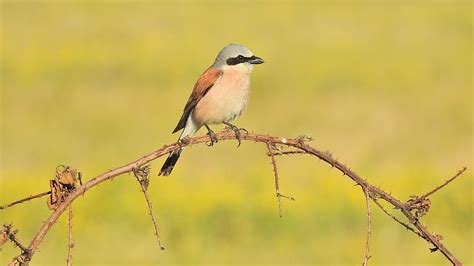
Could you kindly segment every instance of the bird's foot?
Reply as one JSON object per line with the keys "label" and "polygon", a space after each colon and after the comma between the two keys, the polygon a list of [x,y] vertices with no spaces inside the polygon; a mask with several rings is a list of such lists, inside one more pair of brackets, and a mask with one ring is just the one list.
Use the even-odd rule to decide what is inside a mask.
{"label": "bird's foot", "polygon": [[226,124],[227,126],[224,130],[230,131],[228,130],[230,130],[234,131],[236,138],[238,142],[238,148],[241,144],[241,138],[242,132],[245,132],[245,134],[248,134],[248,130],[247,130],[243,128],[239,128],[232,124],[228,122],[224,122],[225,126]]}
{"label": "bird's foot", "polygon": [[210,142],[207,142],[206,145],[210,147],[214,145],[214,143],[217,143],[218,141],[216,134],[211,130],[209,126],[205,125],[206,129],[207,127],[208,132],[207,134],[210,138]]}
{"label": "bird's foot", "polygon": [[206,134],[210,136],[210,142],[209,142],[206,143],[208,147],[209,145],[209,147],[215,145],[213,144],[218,142],[218,140],[216,134],[213,132],[209,132]]}

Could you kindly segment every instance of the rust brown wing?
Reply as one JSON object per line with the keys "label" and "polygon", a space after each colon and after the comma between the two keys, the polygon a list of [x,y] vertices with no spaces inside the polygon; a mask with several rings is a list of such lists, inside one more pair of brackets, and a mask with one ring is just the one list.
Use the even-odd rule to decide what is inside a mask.
{"label": "rust brown wing", "polygon": [[222,71],[218,69],[210,67],[201,75],[195,84],[192,93],[189,98],[184,108],[183,113],[176,127],[173,132],[174,133],[185,127],[188,118],[191,113],[194,109],[196,105],[206,94],[213,86],[222,75]]}

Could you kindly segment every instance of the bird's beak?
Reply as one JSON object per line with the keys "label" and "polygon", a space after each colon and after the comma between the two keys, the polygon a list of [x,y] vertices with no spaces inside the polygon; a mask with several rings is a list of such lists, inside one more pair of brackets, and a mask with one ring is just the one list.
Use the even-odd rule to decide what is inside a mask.
{"label": "bird's beak", "polygon": [[249,62],[251,64],[260,64],[264,63],[264,60],[262,58],[255,56],[253,56]]}

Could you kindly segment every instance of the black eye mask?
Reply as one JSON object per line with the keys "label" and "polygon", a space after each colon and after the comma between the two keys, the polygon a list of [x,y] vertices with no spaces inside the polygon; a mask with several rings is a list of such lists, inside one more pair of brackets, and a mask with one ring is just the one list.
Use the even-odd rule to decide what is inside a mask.
{"label": "black eye mask", "polygon": [[256,56],[246,57],[242,55],[239,55],[239,56],[227,59],[226,62],[229,65],[236,65],[238,64],[247,62],[251,60],[255,60],[257,58]]}

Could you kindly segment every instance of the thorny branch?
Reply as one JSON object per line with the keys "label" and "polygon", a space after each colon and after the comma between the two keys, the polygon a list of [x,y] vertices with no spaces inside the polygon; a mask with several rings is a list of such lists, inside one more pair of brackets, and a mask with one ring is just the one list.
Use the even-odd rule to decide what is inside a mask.
{"label": "thorny branch", "polygon": [[47,191],[47,192],[40,193],[35,195],[32,195],[26,198],[21,199],[10,203],[2,206],[0,206],[0,210],[8,208],[21,203],[45,196],[51,194],[51,191]]}
{"label": "thorny branch", "polygon": [[[275,176],[278,177],[276,169],[276,162],[274,156],[279,154],[273,150],[280,150],[284,147],[294,148],[299,153],[303,153],[314,156],[327,163],[355,182],[355,183],[363,188],[365,193],[389,216],[409,230],[415,233],[434,246],[433,251],[439,250],[453,265],[463,265],[441,241],[442,237],[429,231],[420,221],[421,216],[428,211],[430,203],[427,197],[431,195],[451,182],[464,172],[465,168],[461,169],[458,173],[445,183],[426,194],[420,197],[413,197],[407,203],[401,200],[379,188],[369,183],[345,165],[332,157],[331,152],[319,150],[305,143],[311,138],[304,136],[292,139],[252,133],[245,133],[240,136],[241,140],[257,142],[266,144],[274,169]],[[177,142],[172,144],[166,145],[159,149],[140,158],[133,162],[106,172],[91,179],[85,183],[77,187],[58,202],[53,212],[30,243],[28,247],[24,247],[23,252],[18,256],[13,260],[22,263],[20,264],[28,265],[46,235],[54,224],[65,210],[79,197],[92,188],[96,187],[101,183],[123,174],[130,173],[139,168],[156,159],[173,151],[180,149],[182,145],[189,146],[204,143],[210,141],[210,137],[206,135],[187,139],[185,144]],[[389,204],[396,210],[400,211],[406,218],[408,222],[404,223],[388,213],[378,201],[379,199],[384,201]],[[214,135],[219,140],[227,140],[236,138],[235,133],[230,131],[223,131]],[[280,194],[278,198],[284,196]]]}
{"label": "thorny branch", "polygon": [[281,194],[279,187],[279,181],[278,170],[276,160],[274,155],[273,150],[279,150],[273,143],[267,142],[268,155],[271,159],[271,163],[273,167],[274,176],[275,184],[276,198],[277,196],[278,204],[279,216],[282,217],[282,212],[281,197],[286,198],[294,201],[296,200],[292,197]]}
{"label": "thorny branch", "polygon": [[427,212],[431,203],[428,199],[428,195],[429,196],[438,191],[442,188],[444,187],[461,175],[461,174],[467,170],[467,167],[462,167],[464,168],[460,169],[457,173],[442,184],[438,186],[432,190],[421,196],[411,196],[411,199],[407,202],[408,204],[409,209],[411,210],[415,209],[418,213],[417,216],[426,212]]}
{"label": "thorny branch", "polygon": [[73,216],[72,205],[70,205],[68,209],[68,251],[67,262],[67,266],[71,266],[72,264],[72,250],[74,246],[73,240],[72,229],[72,222]]}
{"label": "thorny branch", "polygon": [[154,228],[156,237],[157,237],[158,244],[161,250],[163,250],[166,248],[162,245],[161,241],[159,228],[153,213],[152,204],[148,196],[147,189],[149,185],[150,166],[147,165],[140,168],[136,168],[132,170],[138,182],[146,200],[149,211]]}
{"label": "thorny branch", "polygon": [[371,216],[370,199],[370,195],[366,188],[362,186],[362,189],[364,193],[367,211],[367,230],[366,247],[362,265],[365,266],[368,264],[368,260],[370,259],[370,252],[371,232]]}
{"label": "thorny branch", "polygon": [[0,230],[0,247],[4,245],[9,239],[16,247],[21,248],[22,252],[29,253],[29,252],[28,248],[21,243],[17,238],[16,235],[19,231],[17,229],[13,229],[13,224],[8,224],[10,225],[3,225],[3,228],[4,229]]}
{"label": "thorny branch", "polygon": [[272,152],[270,151],[266,154],[269,156],[271,156],[273,153],[273,156],[284,155],[302,154],[307,154],[306,152],[298,150],[285,151],[277,150]]}
{"label": "thorny branch", "polygon": [[395,221],[407,229],[407,230],[412,232],[419,236],[421,238],[429,242],[429,238],[428,240],[426,237],[406,223],[400,220],[384,208],[384,207],[377,199],[373,198],[372,199],[376,204],[386,215],[390,217]]}
{"label": "thorny branch", "polygon": [[426,198],[434,193],[447,185],[451,182],[453,181],[463,173],[467,170],[467,167],[463,167],[463,168],[459,170],[456,174],[441,185],[437,187],[429,192],[420,197],[421,198]]}

